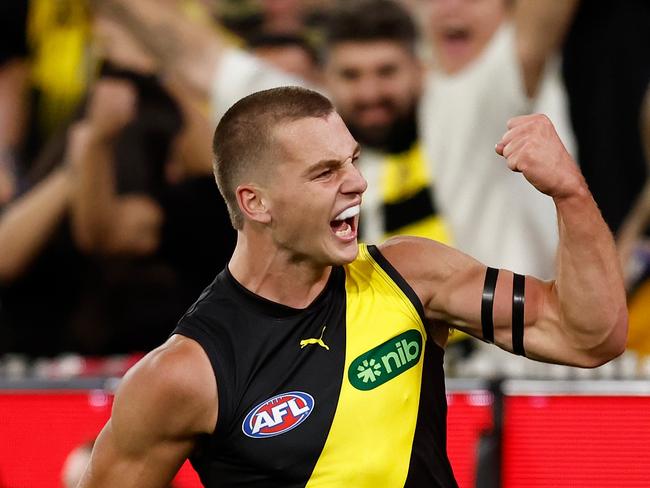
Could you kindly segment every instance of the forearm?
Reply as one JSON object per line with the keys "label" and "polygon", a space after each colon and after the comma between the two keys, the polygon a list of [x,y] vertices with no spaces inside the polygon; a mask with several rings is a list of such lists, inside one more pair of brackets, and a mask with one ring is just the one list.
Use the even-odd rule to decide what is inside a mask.
{"label": "forearm", "polygon": [[122,0],[96,0],[95,4],[101,13],[117,21],[155,57],[165,75],[179,81],[203,97],[208,98],[211,88],[213,74],[222,54],[224,47],[219,35],[207,25],[194,21],[184,14],[179,7],[166,2],[161,2],[154,0],[141,0],[137,2]]}
{"label": "forearm", "polygon": [[27,112],[25,94],[28,77],[28,69],[26,63],[20,60],[16,60],[8,63],[0,69],[0,157],[7,152],[15,150],[21,144],[22,140],[25,119]]}
{"label": "forearm", "polygon": [[117,214],[113,168],[112,149],[109,142],[96,137],[91,127],[85,126],[77,129],[76,138],[77,149],[71,157],[71,164],[76,168],[77,178],[72,200],[72,226],[75,239],[80,248],[87,252],[103,252],[108,246],[107,241],[110,237],[111,221]]}
{"label": "forearm", "polygon": [[176,141],[178,155],[182,161],[182,166],[187,175],[212,175],[212,158],[211,145],[213,129],[209,120],[207,108],[202,106],[201,101],[175,83],[167,83],[166,86],[183,111],[183,128]]}
{"label": "forearm", "polygon": [[521,64],[525,87],[528,95],[534,96],[541,80],[546,60],[559,49],[570,26],[580,0],[543,1],[535,0],[516,0],[514,10],[514,19],[516,31],[518,57]]}
{"label": "forearm", "polygon": [[3,282],[8,282],[16,278],[26,269],[46,243],[62,219],[68,204],[72,187],[72,178],[69,168],[60,168],[50,175],[30,191],[11,204],[0,217],[0,277]]}
{"label": "forearm", "polygon": [[620,353],[625,343],[627,332],[627,307],[622,275],[613,238],[584,182],[584,180],[572,195],[555,198],[558,216],[560,240],[558,255],[557,278],[554,289],[559,309],[559,317],[564,334],[576,349],[584,351],[595,358],[608,359]]}

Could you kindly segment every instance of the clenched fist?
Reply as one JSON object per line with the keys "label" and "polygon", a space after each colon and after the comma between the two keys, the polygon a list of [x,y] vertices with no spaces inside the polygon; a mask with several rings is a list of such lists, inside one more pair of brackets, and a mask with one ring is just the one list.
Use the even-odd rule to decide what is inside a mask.
{"label": "clenched fist", "polygon": [[577,166],[565,148],[550,120],[544,114],[534,114],[511,118],[507,124],[508,130],[496,145],[495,149],[497,153],[505,158],[510,169],[519,172],[536,188],[543,193],[555,198],[561,198],[571,196],[582,192],[586,188],[586,184]]}

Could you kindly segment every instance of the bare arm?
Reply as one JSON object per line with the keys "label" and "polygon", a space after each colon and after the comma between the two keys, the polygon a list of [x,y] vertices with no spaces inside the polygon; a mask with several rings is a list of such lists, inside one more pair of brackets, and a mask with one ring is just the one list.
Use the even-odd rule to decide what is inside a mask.
{"label": "bare arm", "polygon": [[217,417],[217,393],[216,382],[208,358],[196,342],[181,336],[174,336],[162,346],[145,356],[124,378],[116,395],[111,418],[105,426],[95,444],[89,464],[78,488],[118,487],[123,488],[155,488],[168,486],[176,473],[193,448],[197,435],[213,432]]}
{"label": "bare arm", "polygon": [[[580,174],[564,148],[548,118],[538,115],[513,118],[497,150],[506,157],[511,170],[522,172],[528,181],[539,190],[553,197],[557,210],[560,235],[556,282],[544,282],[531,277],[525,278],[524,343],[527,356],[538,360],[593,368],[620,354],[624,349],[627,331],[627,310],[621,273],[612,237]],[[481,303],[486,270],[485,266],[455,250],[427,240],[403,238],[388,243],[382,251],[412,285],[424,303],[428,319],[449,321],[470,334],[482,338],[481,317]],[[496,284],[493,315],[495,343],[512,352],[512,317],[513,273],[501,270]],[[409,256],[419,256],[417,263]]]}
{"label": "bare arm", "polygon": [[0,281],[9,282],[17,278],[30,264],[45,245],[60,222],[67,208],[73,184],[73,175],[69,168],[63,167],[55,170],[36,186],[10,204],[0,216]]}
{"label": "bare arm", "polygon": [[140,255],[152,253],[159,245],[159,232],[162,221],[162,215],[158,205],[146,195],[133,195],[117,196],[113,170],[113,143],[117,133],[132,117],[135,95],[128,82],[115,80],[98,81],[93,90],[86,119],[73,128],[70,138],[70,161],[78,174],[72,201],[73,233],[77,243],[85,252],[111,254],[123,253]]}
{"label": "bare arm", "polygon": [[26,91],[29,74],[28,66],[24,60],[14,60],[0,67],[0,150],[15,149],[21,143],[27,110],[26,107]]}
{"label": "bare arm", "polygon": [[543,1],[535,0],[516,0],[514,10],[514,18],[516,30],[517,48],[527,94],[531,97],[535,96],[541,80],[546,61],[559,49],[570,26],[580,0]]}
{"label": "bare arm", "polygon": [[165,86],[182,109],[184,122],[182,130],[178,137],[176,146],[185,173],[191,175],[213,175],[212,160],[212,142],[213,128],[210,121],[207,108],[202,106],[201,100],[176,83],[166,83]]}
{"label": "bare arm", "polygon": [[191,19],[178,6],[178,2],[161,2],[157,0],[140,0],[136,2],[124,0],[95,0],[95,5],[99,12],[117,21],[131,33],[154,57],[165,74],[189,87],[201,97],[208,99],[215,70],[222,56],[224,49],[224,43],[217,32],[208,25]]}
{"label": "bare arm", "polygon": [[28,68],[26,62],[21,60],[13,60],[0,67],[0,206],[11,199],[15,192],[15,163],[14,158],[15,152],[22,142],[24,127],[27,111],[26,89],[28,80]]}

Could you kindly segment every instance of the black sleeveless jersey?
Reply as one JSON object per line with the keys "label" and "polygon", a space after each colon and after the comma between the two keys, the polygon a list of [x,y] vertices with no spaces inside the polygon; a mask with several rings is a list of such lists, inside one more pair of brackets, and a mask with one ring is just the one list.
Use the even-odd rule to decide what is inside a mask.
{"label": "black sleeveless jersey", "polygon": [[361,245],[358,259],[344,267],[334,267],[324,291],[305,309],[295,309],[261,298],[240,285],[225,268],[181,320],[174,332],[194,339],[203,347],[215,371],[219,400],[218,420],[214,433],[200,439],[190,459],[205,487],[291,487],[314,486],[339,487],[457,487],[446,453],[446,402],[443,371],[443,350],[428,337],[423,322],[423,307],[411,288],[374,246]]}

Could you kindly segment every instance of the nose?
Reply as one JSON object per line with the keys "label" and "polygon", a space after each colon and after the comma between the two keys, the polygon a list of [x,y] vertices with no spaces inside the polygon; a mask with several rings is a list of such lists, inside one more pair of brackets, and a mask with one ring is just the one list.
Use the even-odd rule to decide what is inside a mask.
{"label": "nose", "polygon": [[357,167],[350,162],[347,165],[345,176],[340,188],[342,194],[356,194],[361,195],[367,190],[367,182]]}
{"label": "nose", "polygon": [[357,89],[357,99],[360,104],[367,105],[371,105],[377,102],[381,97],[381,87],[379,81],[373,77],[369,76],[365,76],[359,83]]}

